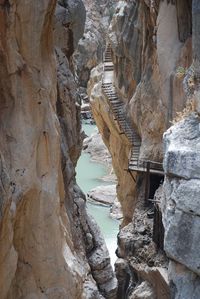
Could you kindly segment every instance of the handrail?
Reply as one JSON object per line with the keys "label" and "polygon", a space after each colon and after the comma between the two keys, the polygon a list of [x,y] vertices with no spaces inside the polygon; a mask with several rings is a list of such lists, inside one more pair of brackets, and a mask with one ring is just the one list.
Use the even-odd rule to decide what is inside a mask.
{"label": "handrail", "polygon": [[[163,167],[162,163],[155,161],[147,160],[143,160],[139,159],[140,151],[138,148],[140,149],[141,145],[141,141],[140,137],[137,133],[132,127],[131,123],[127,118],[125,113],[123,110],[123,106],[121,107],[117,106],[117,104],[113,102],[113,98],[109,97],[109,93],[115,93],[116,91],[112,81],[108,82],[104,81],[105,76],[106,72],[113,72],[112,67],[109,63],[113,63],[111,56],[111,48],[109,44],[103,56],[103,69],[102,84],[102,88],[103,92],[109,100],[109,105],[112,111],[115,118],[118,121],[118,125],[132,145],[133,146],[130,152],[129,157],[129,164],[128,169],[131,170],[142,171],[140,170],[147,171],[147,169],[156,171],[163,172]],[[116,99],[120,99],[116,95]],[[125,106],[125,105],[121,100],[121,103]]]}

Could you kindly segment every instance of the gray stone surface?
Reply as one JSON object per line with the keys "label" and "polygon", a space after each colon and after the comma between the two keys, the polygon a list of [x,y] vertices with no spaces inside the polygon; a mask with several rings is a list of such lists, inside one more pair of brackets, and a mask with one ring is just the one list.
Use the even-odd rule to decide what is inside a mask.
{"label": "gray stone surface", "polygon": [[199,299],[200,297],[200,278],[199,276],[192,272],[182,265],[174,262],[171,262],[169,268],[169,274],[171,290],[171,298],[174,299]]}
{"label": "gray stone surface", "polygon": [[107,299],[114,299],[116,298],[117,286],[117,281],[112,268],[110,264],[110,259],[107,247],[106,248],[105,242],[102,236],[100,231],[92,217],[88,219],[87,218],[87,222],[92,235],[95,240],[95,247],[88,254],[88,259],[92,272],[92,274],[99,288],[102,295]]}
{"label": "gray stone surface", "polygon": [[107,205],[111,205],[113,204],[115,199],[117,195],[116,194],[116,185],[109,185],[107,186],[99,186],[89,191],[88,194],[89,199],[91,199],[99,203],[105,204]]}
{"label": "gray stone surface", "polygon": [[134,291],[132,295],[131,294],[130,299],[156,299],[156,297],[152,287],[148,282],[142,282]]}
{"label": "gray stone surface", "polygon": [[165,229],[165,250],[170,259],[174,261],[170,265],[170,284],[173,299],[184,299],[188,298],[195,299],[200,298],[200,253],[199,249],[200,241],[200,118],[193,112],[190,116],[170,128],[164,135],[165,153],[165,158],[164,165],[166,176],[163,187],[164,195],[162,199],[163,221]]}
{"label": "gray stone surface", "polygon": [[111,168],[112,162],[111,160],[111,156],[107,148],[104,143],[100,134],[98,131],[95,131],[92,135],[84,139],[83,144],[84,152],[89,153],[91,156],[91,160],[105,164],[109,167]]}
{"label": "gray stone surface", "polygon": [[197,115],[193,114],[192,115],[178,124],[169,129],[164,135],[164,143],[165,151],[164,168],[166,174],[184,178],[185,179],[200,178],[200,132],[199,119]]}

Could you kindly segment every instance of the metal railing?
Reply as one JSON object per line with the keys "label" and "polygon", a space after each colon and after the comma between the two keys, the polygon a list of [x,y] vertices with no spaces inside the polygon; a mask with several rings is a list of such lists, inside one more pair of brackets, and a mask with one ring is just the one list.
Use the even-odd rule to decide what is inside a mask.
{"label": "metal railing", "polygon": [[[109,44],[103,56],[104,68],[103,66],[102,86],[102,90],[105,95],[109,100],[108,102],[114,116],[114,119],[117,120],[119,127],[122,132],[133,146],[130,153],[129,158],[129,162],[128,169],[131,170],[133,169],[146,172],[153,170],[163,173],[163,167],[162,163],[154,161],[148,160],[140,160],[139,158],[140,150],[137,149],[141,147],[141,141],[140,137],[137,133],[133,128],[131,122],[127,119],[125,111],[125,105],[122,101],[120,102],[124,105],[120,106],[113,102],[113,98],[109,97],[109,93],[115,93],[115,88],[111,82],[104,82],[104,76],[106,71],[114,70],[114,66],[105,65],[108,63],[112,63],[112,58],[111,49]],[[118,100],[120,101],[117,95],[115,101]],[[133,159],[133,154],[135,156]]]}

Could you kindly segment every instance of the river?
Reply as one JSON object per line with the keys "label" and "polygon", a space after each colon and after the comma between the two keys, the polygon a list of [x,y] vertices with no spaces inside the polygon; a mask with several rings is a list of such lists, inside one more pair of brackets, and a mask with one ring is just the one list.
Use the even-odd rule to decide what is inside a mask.
{"label": "river", "polygon": [[[86,153],[82,152],[81,157],[80,157],[76,167],[77,177],[76,175],[78,185],[79,185],[85,194],[93,188],[101,185],[105,185],[112,184],[112,182],[106,182],[102,180],[102,177],[108,174],[108,169],[104,165],[94,162],[90,162],[90,155]],[[119,225],[119,221],[112,219],[109,215],[109,209],[111,208],[87,202],[87,207],[88,211],[94,218],[98,224],[104,237],[108,249],[110,254],[112,267],[116,259],[115,251],[117,247],[117,236]],[[86,134],[89,136],[95,131],[96,126],[88,124],[83,124],[83,128]]]}

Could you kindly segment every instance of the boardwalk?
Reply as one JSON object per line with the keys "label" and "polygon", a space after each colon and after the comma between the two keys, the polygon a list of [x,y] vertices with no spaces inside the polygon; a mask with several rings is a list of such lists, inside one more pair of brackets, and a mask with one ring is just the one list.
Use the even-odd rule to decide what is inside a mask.
{"label": "boardwalk", "polygon": [[107,97],[115,119],[117,121],[120,128],[123,134],[125,134],[132,146],[130,154],[128,169],[129,171],[148,172],[163,175],[163,169],[162,164],[154,161],[145,161],[139,159],[140,153],[141,141],[140,137],[133,127],[131,123],[127,118],[127,112],[126,114],[125,104],[121,101],[119,97],[116,89],[113,82],[114,72],[114,66],[112,60],[111,48],[109,44],[105,53],[104,62],[104,72],[102,82],[102,88],[103,92]]}

